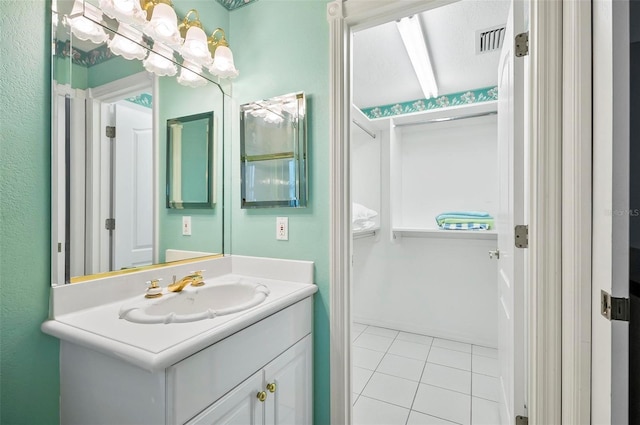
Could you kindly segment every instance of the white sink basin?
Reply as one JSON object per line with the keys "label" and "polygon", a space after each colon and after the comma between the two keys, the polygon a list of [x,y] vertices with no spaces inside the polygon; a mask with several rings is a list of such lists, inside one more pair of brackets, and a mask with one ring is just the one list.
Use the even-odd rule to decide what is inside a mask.
{"label": "white sink basin", "polygon": [[264,301],[269,293],[269,289],[262,284],[253,282],[238,281],[229,283],[211,284],[196,288],[188,287],[177,293],[165,292],[163,297],[153,300],[143,299],[126,305],[121,308],[119,315],[121,319],[125,319],[132,322],[149,324],[160,323],[181,323],[197,321],[240,312],[258,305]]}

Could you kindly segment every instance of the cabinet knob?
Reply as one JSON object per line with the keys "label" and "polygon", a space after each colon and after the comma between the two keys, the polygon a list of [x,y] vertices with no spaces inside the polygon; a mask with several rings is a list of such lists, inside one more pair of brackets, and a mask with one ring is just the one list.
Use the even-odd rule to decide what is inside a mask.
{"label": "cabinet knob", "polygon": [[275,393],[276,389],[276,383],[268,383],[266,387],[269,392],[274,393]]}
{"label": "cabinet knob", "polygon": [[267,397],[267,393],[264,391],[262,391],[257,393],[257,397],[261,403],[265,401]]}

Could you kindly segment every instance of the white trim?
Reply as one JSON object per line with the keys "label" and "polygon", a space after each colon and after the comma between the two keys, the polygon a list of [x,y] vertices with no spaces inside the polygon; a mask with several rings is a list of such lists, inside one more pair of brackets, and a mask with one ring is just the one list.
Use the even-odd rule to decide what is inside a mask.
{"label": "white trim", "polygon": [[107,103],[115,102],[143,91],[149,90],[152,86],[154,79],[151,73],[143,71],[103,85],[95,88],[88,89],[89,93],[88,97]]}
{"label": "white trim", "polygon": [[592,58],[591,29],[591,2],[565,1],[563,5],[563,76],[562,192],[563,196],[562,215],[562,424],[587,424],[591,422],[590,400],[591,370],[591,277],[592,173],[592,123],[591,62]]}
{"label": "white trim", "polygon": [[529,422],[536,424],[561,424],[561,264],[561,213],[562,195],[561,191],[562,165],[561,161],[562,121],[562,19],[562,2],[531,1],[529,42],[531,62],[529,137],[531,149],[530,158],[530,233],[529,274],[530,290],[528,304],[530,325],[529,334]]}

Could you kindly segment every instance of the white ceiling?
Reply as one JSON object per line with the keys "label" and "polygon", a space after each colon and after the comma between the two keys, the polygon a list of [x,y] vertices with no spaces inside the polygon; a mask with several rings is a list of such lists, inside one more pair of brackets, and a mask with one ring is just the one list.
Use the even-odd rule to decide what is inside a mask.
{"label": "white ceiling", "polygon": [[[463,0],[458,2],[422,13],[420,17],[426,42],[434,69],[439,94],[446,94],[496,85],[499,51],[476,54],[476,31],[506,24],[509,5],[509,0]],[[394,21],[353,34],[353,90],[354,104],[361,108],[404,102],[424,98]]]}

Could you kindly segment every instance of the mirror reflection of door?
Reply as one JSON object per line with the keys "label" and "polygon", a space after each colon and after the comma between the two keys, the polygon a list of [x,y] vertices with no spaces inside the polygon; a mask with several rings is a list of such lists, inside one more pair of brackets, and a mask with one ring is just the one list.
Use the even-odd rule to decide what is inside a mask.
{"label": "mirror reflection of door", "polygon": [[115,270],[152,264],[153,254],[152,250],[153,240],[152,232],[153,214],[153,183],[152,115],[150,109],[126,100],[114,103],[116,130],[116,135],[112,143],[112,176],[113,188],[111,209],[115,224],[112,235],[110,270]]}

